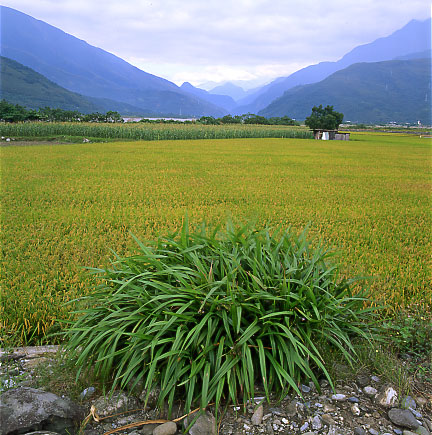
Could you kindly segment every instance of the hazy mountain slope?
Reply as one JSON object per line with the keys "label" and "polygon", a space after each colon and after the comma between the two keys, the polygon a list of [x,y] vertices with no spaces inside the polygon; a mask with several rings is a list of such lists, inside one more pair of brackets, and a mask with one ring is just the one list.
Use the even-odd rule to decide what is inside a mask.
{"label": "hazy mountain slope", "polygon": [[76,110],[82,113],[101,112],[106,112],[110,110],[118,111],[125,115],[143,115],[152,113],[145,113],[144,110],[127,104],[107,99],[94,99],[90,97],[85,97],[79,94],[66,90],[33,70],[13,60],[4,57],[0,57],[0,99],[4,99],[12,103],[35,109],[44,107],[59,108],[66,110]]}
{"label": "hazy mountain slope", "polygon": [[191,94],[222,108],[228,111],[232,109],[236,106],[236,102],[228,95],[224,95],[214,94],[202,89],[195,87],[189,83],[187,81],[181,85],[180,89]]}
{"label": "hazy mountain slope", "polygon": [[226,113],[222,109],[183,92],[172,82],[142,71],[110,53],[89,44],[52,26],[13,9],[1,6],[1,54],[33,69],[64,88],[88,96],[113,99],[156,112],[198,115],[206,114],[219,115]]}
{"label": "hazy mountain slope", "polygon": [[403,27],[387,37],[380,38],[371,43],[359,46],[355,48],[348,53],[337,62],[323,62],[315,65],[311,65],[296,72],[285,78],[279,78],[259,90],[255,95],[239,101],[236,113],[242,113],[249,112],[256,113],[268,105],[275,99],[282,95],[285,91],[295,86],[319,82],[331,74],[348,66],[354,63],[363,62],[372,62],[389,60],[416,52],[431,51],[431,19],[423,21],[413,20]]}
{"label": "hazy mountain slope", "polygon": [[287,115],[296,119],[304,119],[309,116],[314,105],[333,105],[337,111],[344,113],[344,120],[355,122],[377,123],[393,121],[400,122],[415,122],[420,119],[422,123],[431,124],[431,110],[430,99],[431,79],[430,72],[432,63],[430,59],[400,60],[371,63],[358,63],[335,73],[318,83],[295,87],[289,90],[263,110],[258,113],[264,116],[280,116]]}

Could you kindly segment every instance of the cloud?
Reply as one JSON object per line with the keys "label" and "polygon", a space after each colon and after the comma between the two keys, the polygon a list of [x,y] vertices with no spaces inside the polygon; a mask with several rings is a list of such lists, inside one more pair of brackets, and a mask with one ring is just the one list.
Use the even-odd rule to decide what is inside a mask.
{"label": "cloud", "polygon": [[393,0],[329,0],[325,1],[309,0],[211,0],[131,0],[126,3],[110,0],[7,0],[2,3],[49,23],[77,37],[126,59],[149,72],[175,81],[184,80],[189,73],[189,81],[226,80],[232,75],[233,79],[242,79],[268,76],[274,77],[291,73],[294,68],[326,60],[336,60],[356,46],[387,35],[400,28],[413,18],[426,19],[430,14],[430,2],[423,0]]}

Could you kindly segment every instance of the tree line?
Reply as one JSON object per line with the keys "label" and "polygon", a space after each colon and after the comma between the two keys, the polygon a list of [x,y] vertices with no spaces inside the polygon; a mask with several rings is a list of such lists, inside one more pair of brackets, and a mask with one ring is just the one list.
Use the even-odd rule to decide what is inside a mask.
{"label": "tree line", "polygon": [[101,113],[97,112],[93,113],[85,114],[75,111],[47,107],[36,109],[28,109],[18,104],[14,104],[10,103],[5,100],[0,100],[0,120],[7,122],[41,121],[54,122],[123,122],[123,119],[119,112],[109,111],[105,113]]}

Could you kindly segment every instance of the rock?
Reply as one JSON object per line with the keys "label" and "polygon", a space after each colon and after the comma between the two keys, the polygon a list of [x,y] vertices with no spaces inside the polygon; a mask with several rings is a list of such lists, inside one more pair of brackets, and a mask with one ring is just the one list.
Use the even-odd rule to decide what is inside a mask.
{"label": "rock", "polygon": [[323,414],[321,417],[322,421],[329,426],[334,426],[336,423],[332,416],[328,414]]}
{"label": "rock", "polygon": [[[207,411],[204,414],[200,415],[196,421],[190,429],[189,428],[188,434],[193,435],[216,435],[216,422],[214,416]],[[189,417],[185,418],[184,423],[184,427],[187,428],[190,423],[194,419],[194,415]]]}
{"label": "rock", "polygon": [[153,431],[153,435],[174,435],[177,431],[177,426],[175,422],[170,421],[157,426]]}
{"label": "rock", "polygon": [[416,407],[416,403],[414,399],[410,396],[405,396],[401,401],[400,407],[403,409],[408,409],[410,408],[415,409]]}
{"label": "rock", "polygon": [[354,430],[354,435],[365,435],[366,433],[366,431],[361,427],[355,427]]}
{"label": "rock", "polygon": [[369,432],[370,434],[373,435],[379,435],[379,431],[375,430],[377,429],[371,428],[370,427]]}
{"label": "rock", "polygon": [[322,423],[320,416],[317,415],[313,417],[312,422],[312,428],[315,430],[320,430],[322,427],[323,426]]}
{"label": "rock", "polygon": [[351,405],[351,411],[355,416],[359,416],[361,412],[359,407],[357,403],[355,403]]}
{"label": "rock", "polygon": [[388,416],[392,423],[396,424],[395,425],[410,429],[416,429],[420,426],[418,422],[414,416],[411,411],[397,408],[393,408],[388,412]]}
{"label": "rock", "polygon": [[286,414],[290,417],[294,417],[297,413],[297,402],[296,400],[292,400],[288,405],[286,409]]}
{"label": "rock", "polygon": [[426,427],[427,427],[430,432],[432,432],[432,421],[426,418],[424,418],[424,422]]}
{"label": "rock", "polygon": [[383,388],[375,398],[375,402],[379,405],[386,408],[390,408],[395,406],[397,404],[398,400],[398,396],[396,390],[390,386],[386,386],[388,387]]}
{"label": "rock", "polygon": [[310,423],[306,422],[300,427],[300,431],[303,432],[308,429],[309,425],[309,424]]}
{"label": "rock", "polygon": [[123,392],[114,392],[113,394],[106,397],[98,397],[93,404],[95,407],[97,412],[101,417],[115,414],[130,410],[141,408],[139,401],[136,398],[129,396]]}
{"label": "rock", "polygon": [[359,399],[356,397],[349,397],[348,400],[349,402],[354,403],[359,403]]}
{"label": "rock", "polygon": [[409,409],[412,413],[417,419],[422,419],[422,414],[416,410],[415,409],[409,408]]}
{"label": "rock", "polygon": [[301,391],[304,393],[308,393],[312,390],[311,389],[310,387],[303,384],[301,386]]}
{"label": "rock", "polygon": [[357,378],[357,383],[361,388],[366,386],[368,385],[370,381],[370,377],[366,375],[359,375]]}
{"label": "rock", "polygon": [[139,399],[144,403],[146,403],[146,406],[152,409],[156,407],[158,399],[159,396],[161,391],[159,386],[158,386],[151,388],[149,395],[147,399],[147,404],[146,402],[147,390],[143,389],[139,395]]}
{"label": "rock", "polygon": [[332,400],[339,401],[344,401],[346,399],[346,395],[342,394],[335,394],[331,396]]}
{"label": "rock", "polygon": [[263,412],[264,410],[262,405],[260,405],[255,411],[252,416],[251,419],[252,424],[256,426],[260,425],[262,423],[263,417]]}
{"label": "rock", "polygon": [[403,433],[403,435],[416,435],[415,433],[409,430],[404,430]]}
{"label": "rock", "polygon": [[374,397],[377,393],[378,392],[376,388],[369,386],[367,386],[363,388],[363,393],[369,397]]}
{"label": "rock", "polygon": [[80,399],[83,400],[83,399],[91,397],[95,392],[96,391],[94,387],[90,386],[92,387],[85,388],[80,395]]}
{"label": "rock", "polygon": [[75,433],[78,426],[84,416],[83,410],[77,405],[67,398],[62,398],[54,394],[40,390],[26,387],[21,387],[3,392],[0,401],[0,418],[2,429],[2,434],[34,432],[43,429],[47,431],[64,433],[67,431]]}
{"label": "rock", "polygon": [[27,435],[61,435],[57,432],[54,432],[42,430],[41,431],[29,432],[25,434]]}
{"label": "rock", "polygon": [[[153,430],[160,425],[156,424],[145,424],[147,425],[143,425],[139,432],[139,435],[153,435]],[[131,435],[130,433],[129,435]]]}
{"label": "rock", "polygon": [[371,379],[373,382],[378,383],[380,382],[380,378],[377,376],[372,376]]}
{"label": "rock", "polygon": [[416,434],[421,435],[430,435],[429,429],[428,431],[425,427],[422,426],[419,426],[415,431]]}
{"label": "rock", "polygon": [[336,411],[336,407],[334,405],[328,404],[324,404],[323,409],[324,413],[327,413]]}

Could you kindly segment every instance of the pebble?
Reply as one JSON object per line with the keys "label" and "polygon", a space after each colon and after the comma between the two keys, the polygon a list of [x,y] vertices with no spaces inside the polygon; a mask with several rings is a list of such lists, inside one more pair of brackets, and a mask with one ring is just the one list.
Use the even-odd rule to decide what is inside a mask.
{"label": "pebble", "polygon": [[410,429],[417,429],[420,425],[410,410],[404,410],[396,408],[392,408],[388,413],[388,416],[391,422],[399,426]]}
{"label": "pebble", "polygon": [[332,400],[339,401],[344,401],[346,399],[346,395],[342,394],[335,394],[331,396]]}
{"label": "pebble", "polygon": [[416,403],[414,399],[410,396],[405,396],[401,401],[400,407],[403,409],[410,409],[408,408],[415,409],[416,407]]}
{"label": "pebble", "polygon": [[321,417],[322,421],[326,424],[330,426],[332,426],[336,424],[336,423],[332,416],[328,414],[323,414]]}
{"label": "pebble", "polygon": [[359,403],[359,399],[356,397],[349,397],[348,400],[349,402],[354,403]]}
{"label": "pebble", "polygon": [[255,411],[252,416],[251,419],[252,424],[256,426],[260,425],[261,424],[263,420],[264,410],[263,405],[260,405]]}
{"label": "pebble", "polygon": [[307,428],[308,430],[309,425],[309,424],[310,423],[306,422],[300,427],[300,431],[304,432]]}
{"label": "pebble", "polygon": [[420,426],[416,429],[415,433],[418,435],[430,435],[430,433],[425,427],[421,426]]}
{"label": "pebble", "polygon": [[175,422],[170,421],[156,427],[153,431],[153,435],[174,435],[177,431],[177,426]]}
{"label": "pebble", "polygon": [[363,388],[363,390],[364,394],[370,397],[372,397],[376,395],[378,391],[374,387],[368,386],[367,386]]}
{"label": "pebble", "polygon": [[373,435],[379,435],[379,431],[375,430],[377,429],[371,428],[370,427],[369,432],[370,434]]}
{"label": "pebble", "polygon": [[301,387],[301,391],[304,393],[309,393],[311,390],[312,389],[308,386],[302,384]]}
{"label": "pebble", "polygon": [[321,418],[317,415],[316,417],[315,415],[312,421],[312,428],[315,430],[320,430],[322,427],[322,423]]}
{"label": "pebble", "polygon": [[354,430],[354,435],[365,435],[366,433],[366,431],[361,427],[355,427]]}
{"label": "pebble", "polygon": [[380,378],[379,377],[374,375],[374,376],[371,377],[371,380],[376,383],[379,383],[380,382]]}
{"label": "pebble", "polygon": [[355,416],[359,416],[361,412],[359,407],[357,403],[353,403],[355,404],[351,405],[351,411]]}

